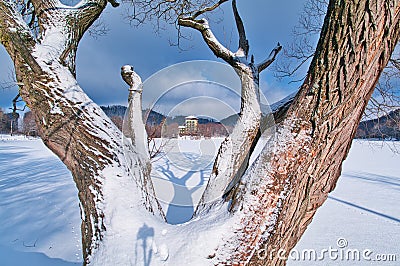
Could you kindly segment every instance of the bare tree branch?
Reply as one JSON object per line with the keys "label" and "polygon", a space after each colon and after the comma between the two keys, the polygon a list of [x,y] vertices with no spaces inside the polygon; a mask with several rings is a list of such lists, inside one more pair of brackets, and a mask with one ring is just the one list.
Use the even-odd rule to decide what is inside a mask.
{"label": "bare tree branch", "polygon": [[17,103],[23,101],[20,98],[20,94],[18,93],[14,98],[12,101],[13,107],[9,109],[12,109],[13,116],[16,117],[17,115],[17,111],[24,111],[26,107],[26,105],[21,109],[20,110],[17,106]]}
{"label": "bare tree branch", "polygon": [[205,8],[196,12],[192,17],[194,19],[195,19],[199,16],[205,13],[210,12],[221,6],[222,4],[230,0],[221,0],[219,1],[213,5]]}
{"label": "bare tree branch", "polygon": [[392,67],[395,67],[400,73],[400,58],[391,58],[389,62],[394,66]]}
{"label": "bare tree branch", "polygon": [[257,65],[258,72],[260,73],[264,70],[274,62],[277,55],[280,51],[281,51],[282,47],[279,42],[278,42],[277,46],[272,50],[267,59],[262,62],[261,63]]}
{"label": "bare tree branch", "polygon": [[[231,3],[239,36],[239,47],[236,53],[234,53],[221,44],[214,35],[206,19],[194,19],[191,17],[182,17],[178,18],[178,24],[182,26],[189,27],[198,30],[202,35],[204,40],[213,53],[218,57],[222,59],[233,67],[240,78],[242,87],[241,92],[241,106],[240,110],[239,121],[235,126],[231,135],[225,139],[220,148],[214,163],[212,174],[196,211],[195,216],[208,212],[215,206],[220,204],[219,200],[238,184],[248,166],[248,161],[255,145],[259,138],[259,127],[261,123],[261,112],[259,102],[259,69],[263,70],[271,64],[275,59],[281,48],[280,44],[272,51],[269,58],[256,67],[254,65],[254,56],[249,63],[247,60],[249,45],[246,36],[243,22],[238,12],[235,0]],[[229,153],[230,146],[241,150],[241,154]],[[225,163],[229,161],[230,168],[226,170]],[[221,198],[215,198],[215,195],[221,195]],[[213,204],[209,204],[212,200]]]}
{"label": "bare tree branch", "polygon": [[217,39],[210,28],[207,20],[204,18],[197,20],[190,18],[179,18],[178,21],[179,25],[182,26],[192,28],[197,30],[201,33],[204,40],[213,53],[219,58],[222,58],[226,62],[231,65],[235,65],[234,57],[234,53],[221,44]]}
{"label": "bare tree branch", "polygon": [[165,29],[165,26],[172,26],[176,28],[177,36],[177,40],[171,41],[170,39],[170,44],[176,46],[182,50],[187,50],[187,48],[182,48],[182,44],[181,39],[190,39],[190,35],[186,35],[186,32],[181,31],[181,27],[178,22],[179,18],[190,18],[195,20],[200,16],[204,15],[207,20],[207,14],[211,12],[216,12],[221,5],[230,0],[197,0],[193,1],[183,0],[123,0],[123,2],[131,4],[127,10],[127,14],[126,19],[135,27],[150,21],[153,25],[156,32],[159,32]]}
{"label": "bare tree branch", "polygon": [[88,30],[88,34],[95,39],[97,39],[100,37],[107,35],[110,29],[108,28],[107,24],[103,21],[101,17],[100,18],[96,20]]}
{"label": "bare tree branch", "polygon": [[243,23],[243,22],[237,9],[236,0],[232,0],[232,7],[236,25],[239,37],[239,42],[238,51],[234,54],[245,57],[247,60],[249,49],[249,43],[246,37],[245,29]]}
{"label": "bare tree branch", "polygon": [[[144,116],[147,117],[146,128],[147,136],[147,143],[149,151],[150,159],[153,163],[164,157],[166,149],[167,149],[169,142],[169,138],[163,138],[162,135],[162,131],[164,127],[164,126],[168,126],[166,124],[167,119],[165,116],[160,123],[157,123],[157,122],[153,116],[153,121],[150,121],[150,124],[148,124],[148,119],[152,110],[148,108],[147,114]],[[158,137],[159,141],[156,141]]]}
{"label": "bare tree branch", "polygon": [[114,7],[118,7],[120,5],[117,1],[113,0],[106,0]]}
{"label": "bare tree branch", "polygon": [[300,15],[299,21],[298,25],[294,28],[293,33],[296,36],[302,36],[319,34],[321,30],[323,22],[323,18],[324,18],[327,10],[328,2],[330,1],[324,0],[309,0],[305,2],[302,13]]}

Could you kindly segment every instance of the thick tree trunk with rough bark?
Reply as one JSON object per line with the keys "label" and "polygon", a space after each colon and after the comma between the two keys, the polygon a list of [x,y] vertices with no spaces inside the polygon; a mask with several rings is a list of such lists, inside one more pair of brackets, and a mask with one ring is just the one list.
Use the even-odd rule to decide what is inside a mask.
{"label": "thick tree trunk with rough bark", "polygon": [[[81,36],[103,10],[107,0],[84,0],[75,8],[66,8],[57,0],[47,1],[33,0],[40,28],[40,36],[35,38],[10,1],[1,0],[0,5],[0,40],[14,61],[20,93],[32,111],[44,142],[64,163],[71,171],[78,188],[82,212],[82,233],[85,262],[127,265],[135,263],[133,247],[139,240],[140,229],[154,227],[153,237],[180,243],[170,247],[169,263],[175,264],[181,259],[200,262],[205,265],[282,265],[286,262],[276,257],[276,250],[283,249],[288,254],[298,241],[318,208],[326,199],[329,192],[334,188],[364,109],[379,77],[399,39],[400,0],[331,0],[318,46],[307,77],[298,94],[278,125],[274,145],[267,145],[254,164],[241,170],[257,134],[260,112],[256,86],[258,74],[272,62],[280,49],[279,44],[267,60],[257,65],[247,61],[248,46],[243,25],[233,2],[233,7],[240,39],[238,52],[233,53],[221,45],[210,30],[206,20],[193,17],[179,19],[180,24],[200,31],[211,50],[235,68],[249,72],[238,73],[242,80],[242,116],[250,119],[241,122],[247,127],[237,133],[237,147],[242,147],[243,154],[220,153],[215,168],[216,178],[223,167],[219,162],[226,159],[234,166],[218,185],[209,184],[204,197],[214,189],[220,193],[231,187],[229,200],[216,208],[213,202],[203,201],[201,216],[179,227],[166,226],[149,177],[148,157],[139,150],[145,148],[135,141],[141,133],[131,131],[132,141],[122,142],[122,134],[96,105],[87,97],[75,80],[75,54]],[[135,122],[135,108],[140,110],[140,95],[132,90],[130,114]],[[170,238],[163,233],[167,229],[172,232]],[[221,230],[213,231],[215,223]],[[227,221],[226,225],[220,225],[219,221]],[[140,227],[143,220],[149,222]],[[188,258],[180,257],[184,253]]]}
{"label": "thick tree trunk with rough bark", "polygon": [[[316,211],[326,199],[329,192],[333,190],[340,175],[343,161],[347,155],[358,124],[379,77],[399,39],[400,1],[330,1],[316,54],[310,67],[309,74],[286,115],[285,120],[278,125],[276,147],[265,151],[260,158],[257,166],[253,167],[243,179],[241,190],[235,195],[237,199],[236,210],[244,209],[251,213],[243,222],[247,230],[235,236],[237,242],[245,243],[243,237],[247,237],[247,243],[232,253],[232,261],[250,261],[250,265],[284,265],[285,261],[276,256],[279,249],[284,250],[286,257],[296,244],[311,221]],[[266,168],[263,173],[256,170]],[[254,236],[249,238],[249,231]]]}
{"label": "thick tree trunk with rough bark", "polygon": [[[304,162],[299,161],[292,166],[288,163],[286,177],[290,179],[291,187],[285,200],[274,231],[268,243],[268,250],[271,251],[273,247],[279,247],[289,252],[296,244],[312,219],[316,211],[325,201],[329,192],[333,190],[341,173],[342,163],[348,153],[360,120],[380,76],[399,40],[400,30],[400,6],[399,1],[331,1],[323,29],[321,38],[317,47],[317,53],[311,65],[309,74],[286,117],[308,122],[301,131],[307,131],[311,140],[304,151]],[[268,264],[280,265],[285,263],[276,258],[267,259]],[[256,265],[260,261],[253,255],[252,264]],[[284,154],[290,158],[291,151],[287,150]],[[299,126],[294,126],[292,130],[297,130]]]}

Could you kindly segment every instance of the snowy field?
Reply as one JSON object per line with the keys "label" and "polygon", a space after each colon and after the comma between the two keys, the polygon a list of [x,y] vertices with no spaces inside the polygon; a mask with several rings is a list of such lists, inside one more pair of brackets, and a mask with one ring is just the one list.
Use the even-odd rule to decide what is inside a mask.
{"label": "snowy field", "polygon": [[[400,265],[400,155],[392,152],[393,147],[400,151],[400,143],[382,144],[378,142],[354,141],[349,157],[345,162],[342,176],[339,180],[337,187],[325,204],[320,209],[300,242],[290,254],[295,260],[290,260],[287,265]],[[44,147],[40,140],[0,135],[0,266],[38,265],[80,265],[82,261],[80,237],[80,228],[79,205],[76,188],[68,171],[58,159]],[[169,144],[171,148],[166,156],[155,162],[152,174],[156,190],[170,223],[176,224],[188,220],[193,210],[192,203],[199,199],[210,174],[214,154],[217,150],[221,139],[211,140],[188,140]],[[360,260],[346,260],[346,256],[341,256],[351,249],[361,254]],[[397,262],[378,262],[373,260],[387,258],[392,254],[396,256]],[[309,254],[312,250],[317,255],[316,259],[302,258],[306,250]],[[322,261],[317,261],[321,254],[325,256]]]}
{"label": "snowy field", "polygon": [[82,259],[80,227],[80,213],[77,191],[70,173],[57,157],[52,154],[38,139],[27,139],[23,137],[0,136],[0,262],[1,266],[28,265],[81,265]]}
{"label": "snowy field", "polygon": [[[300,256],[296,257],[296,253],[293,253],[295,260],[288,261],[288,265],[377,265],[400,265],[400,143],[354,140],[349,156],[344,163],[342,175],[339,180],[337,186],[323,206],[318,210],[311,224],[295,248]],[[316,251],[316,259],[302,259],[306,249]],[[352,249],[361,256],[359,261],[346,253],[352,253]],[[389,261],[388,257],[393,254],[396,256],[396,261]],[[322,255],[324,249],[329,251]],[[329,253],[330,247],[332,251],[331,257]],[[317,257],[325,259],[319,261]],[[398,153],[393,153],[393,148]]]}

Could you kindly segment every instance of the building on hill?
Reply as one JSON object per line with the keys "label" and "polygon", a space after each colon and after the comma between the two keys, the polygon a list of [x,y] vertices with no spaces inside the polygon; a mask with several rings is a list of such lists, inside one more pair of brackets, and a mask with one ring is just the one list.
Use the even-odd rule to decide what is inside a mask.
{"label": "building on hill", "polygon": [[180,126],[178,127],[180,136],[197,136],[199,132],[198,131],[198,124],[199,126],[198,118],[194,116],[187,116],[186,118],[185,116],[185,121],[183,126]]}
{"label": "building on hill", "polygon": [[191,135],[197,135],[198,131],[198,118],[194,116],[188,116],[184,118],[186,119],[185,120],[186,134]]}

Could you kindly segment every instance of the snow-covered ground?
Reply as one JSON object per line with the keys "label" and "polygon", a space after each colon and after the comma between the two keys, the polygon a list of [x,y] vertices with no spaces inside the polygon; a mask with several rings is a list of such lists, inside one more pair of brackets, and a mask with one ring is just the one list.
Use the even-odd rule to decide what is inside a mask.
{"label": "snow-covered ground", "polygon": [[0,262],[1,266],[22,265],[81,265],[82,257],[81,245],[79,203],[76,189],[69,171],[43,144],[41,140],[22,137],[15,137],[0,135]]}
{"label": "snow-covered ground", "polygon": [[[46,149],[40,140],[0,135],[0,265],[80,265],[82,260],[80,238],[80,228],[79,205],[76,188],[68,171],[58,159]],[[338,255],[351,249],[362,251],[371,250],[367,257],[375,260],[376,255],[395,254],[397,262],[378,262],[367,261],[361,257],[361,261],[331,259],[328,252],[324,253],[324,261],[307,260],[289,261],[288,265],[397,265],[400,260],[400,246],[399,242],[400,228],[400,155],[392,152],[391,148],[396,147],[400,152],[400,143],[381,144],[377,142],[354,141],[350,154],[344,165],[343,173],[334,192],[320,209],[300,242],[295,248],[298,253],[289,253],[293,256],[303,254],[305,249],[313,249],[318,256],[326,249],[338,249]],[[171,224],[179,223],[190,218],[193,208],[192,203],[199,199],[206,183],[211,170],[213,158],[221,139],[211,140],[188,140],[171,143],[168,154],[155,162],[152,174],[156,191]],[[338,247],[338,240],[340,245],[348,244],[342,248]]]}
{"label": "snow-covered ground", "polygon": [[[336,187],[322,207],[317,211],[316,215],[292,254],[294,259],[288,262],[289,266],[300,265],[400,265],[400,142],[395,142],[365,141],[355,140],[348,156],[343,166],[343,171]],[[303,259],[301,254],[306,254],[308,250],[316,251],[316,259]],[[353,259],[352,255],[346,255],[353,252],[360,255],[360,260]],[[396,255],[396,261],[390,261],[390,255]],[[328,250],[323,255],[324,249]],[[324,259],[318,261],[318,257]]]}

